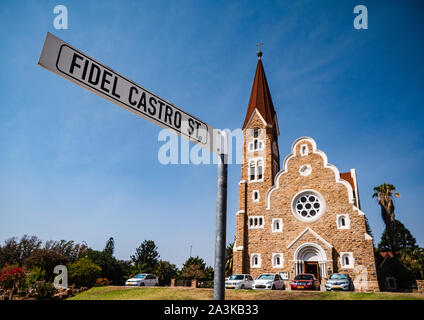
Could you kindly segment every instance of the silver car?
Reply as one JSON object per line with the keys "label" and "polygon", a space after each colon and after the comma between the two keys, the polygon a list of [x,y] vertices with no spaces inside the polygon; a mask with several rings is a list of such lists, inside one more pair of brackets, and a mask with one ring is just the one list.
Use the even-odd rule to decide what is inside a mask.
{"label": "silver car", "polygon": [[137,286],[141,287],[148,286],[158,286],[159,284],[158,278],[154,275],[152,274],[148,274],[142,273],[144,274],[138,274],[131,278],[126,281],[125,286]]}
{"label": "silver car", "polygon": [[335,290],[352,291],[354,290],[354,288],[352,280],[348,274],[342,273],[335,273],[330,276],[330,277],[326,282],[325,286],[327,291]]}
{"label": "silver car", "polygon": [[226,282],[225,280],[225,288],[228,289],[250,289],[252,288],[253,280],[252,276],[251,276],[247,274],[235,274],[230,277]]}

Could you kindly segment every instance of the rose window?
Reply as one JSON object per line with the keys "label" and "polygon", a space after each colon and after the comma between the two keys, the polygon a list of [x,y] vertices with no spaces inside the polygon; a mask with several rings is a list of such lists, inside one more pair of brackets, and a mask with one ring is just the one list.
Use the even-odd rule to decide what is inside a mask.
{"label": "rose window", "polygon": [[322,196],[317,193],[310,191],[306,191],[299,194],[293,199],[292,206],[293,212],[300,220],[309,221],[313,221],[319,218],[319,217],[323,212],[325,208],[325,204]]}

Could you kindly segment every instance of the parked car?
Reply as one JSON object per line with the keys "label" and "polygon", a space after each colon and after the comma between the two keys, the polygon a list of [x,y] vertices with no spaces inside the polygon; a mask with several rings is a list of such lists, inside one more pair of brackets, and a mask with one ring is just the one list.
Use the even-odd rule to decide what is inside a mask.
{"label": "parked car", "polygon": [[155,275],[151,274],[146,274],[142,273],[144,274],[138,274],[131,278],[126,281],[125,286],[142,286],[140,287],[147,286],[158,286],[159,284],[158,278]]}
{"label": "parked car", "polygon": [[333,273],[326,282],[325,286],[327,291],[335,290],[352,291],[354,290],[354,287],[353,282],[349,275],[344,273]]}
{"label": "parked car", "polygon": [[259,276],[256,280],[254,280],[252,288],[255,289],[273,289],[271,290],[279,289],[283,290],[285,289],[285,285],[279,274],[264,273]]}
{"label": "parked car", "polygon": [[236,274],[231,276],[225,283],[225,288],[230,289],[252,289],[253,281],[253,279],[251,275],[245,274]]}
{"label": "parked car", "polygon": [[294,290],[320,290],[320,284],[318,280],[316,278],[314,274],[300,274],[295,276],[291,283],[291,289]]}

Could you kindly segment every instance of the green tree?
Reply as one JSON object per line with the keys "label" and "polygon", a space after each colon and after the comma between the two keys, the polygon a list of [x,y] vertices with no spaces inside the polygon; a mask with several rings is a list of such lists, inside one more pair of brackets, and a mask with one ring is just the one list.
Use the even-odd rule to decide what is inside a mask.
{"label": "green tree", "polygon": [[102,268],[102,278],[106,278],[114,284],[117,285],[121,285],[130,274],[130,262],[117,260],[113,255],[114,249],[114,240],[111,236],[108,240],[103,251],[99,251],[88,248],[87,257]]}
{"label": "green tree", "polygon": [[114,243],[114,238],[112,237],[110,237],[106,244],[106,245],[103,251],[108,254],[112,256],[113,256],[115,244]]}
{"label": "green tree", "polygon": [[171,281],[171,279],[176,277],[177,273],[177,269],[175,265],[167,261],[160,260],[157,264],[155,270],[154,269],[154,274],[158,277],[160,285],[169,285]]}
{"label": "green tree", "polygon": [[70,281],[77,286],[83,286],[90,287],[95,284],[97,278],[101,276],[101,267],[91,261],[89,258],[84,257],[68,265],[68,273]]}
{"label": "green tree", "polygon": [[374,192],[372,197],[377,199],[377,202],[381,209],[381,216],[385,224],[387,235],[389,239],[390,245],[390,250],[393,254],[396,258],[396,256],[398,249],[396,246],[395,237],[396,230],[395,221],[395,215],[394,196],[399,197],[399,193],[395,193],[396,187],[390,184],[385,183],[381,185],[374,187]]}
{"label": "green tree", "polygon": [[55,276],[53,272],[56,265],[66,264],[70,261],[67,258],[57,251],[45,249],[38,249],[31,253],[31,255],[24,260],[24,267],[29,270],[36,268],[34,267],[39,267],[47,272],[45,275],[47,281],[52,281]]}
{"label": "green tree", "polygon": [[141,272],[152,273],[156,266],[158,262],[160,256],[158,252],[158,249],[155,244],[153,240],[145,240],[136,250],[135,254],[131,256],[131,259],[135,265],[137,272]]}
{"label": "green tree", "polygon": [[233,254],[234,242],[227,245],[225,255],[225,275],[228,276],[232,275],[233,265]]}
{"label": "green tree", "polygon": [[[412,249],[418,248],[416,243],[416,239],[412,236],[411,232],[405,227],[403,223],[398,220],[395,220],[395,228],[396,232],[394,236],[394,243],[397,250]],[[385,230],[382,235],[380,243],[378,245],[378,251],[391,251],[391,241],[388,235],[387,230]]]}
{"label": "green tree", "polygon": [[189,257],[183,265],[183,266],[180,273],[180,277],[184,279],[205,279],[206,275],[205,270],[206,272],[206,265],[205,261],[201,258],[197,256],[195,257]]}
{"label": "green tree", "polygon": [[415,278],[424,279],[424,248],[414,247],[416,248],[407,248],[400,251],[399,258],[402,264],[409,272],[413,274]]}
{"label": "green tree", "polygon": [[16,237],[10,238],[5,241],[5,245],[1,248],[0,253],[0,265],[4,265],[5,263],[14,264],[18,264],[21,268],[25,259],[30,256],[33,252],[37,250],[41,247],[42,241],[35,236],[25,235],[18,241]]}

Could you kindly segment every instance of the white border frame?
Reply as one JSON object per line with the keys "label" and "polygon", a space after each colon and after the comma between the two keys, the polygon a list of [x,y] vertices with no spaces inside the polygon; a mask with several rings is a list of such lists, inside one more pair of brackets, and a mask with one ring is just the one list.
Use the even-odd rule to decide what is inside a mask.
{"label": "white border frame", "polygon": [[[272,267],[275,268],[284,268],[284,262],[283,253],[272,253]],[[278,255],[280,258],[280,264],[278,265],[275,264],[275,259]]]}
{"label": "white border frame", "polygon": [[[354,261],[353,253],[351,252],[341,252],[340,255],[340,263],[341,269],[353,269],[355,264]],[[350,261],[350,263],[347,267],[344,262],[344,257],[347,256],[348,256]]]}

